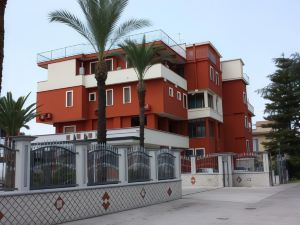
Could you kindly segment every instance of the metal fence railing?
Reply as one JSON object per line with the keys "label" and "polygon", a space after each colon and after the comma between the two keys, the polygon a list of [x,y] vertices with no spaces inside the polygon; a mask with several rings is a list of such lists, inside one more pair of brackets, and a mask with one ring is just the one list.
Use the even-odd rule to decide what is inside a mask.
{"label": "metal fence railing", "polygon": [[0,191],[4,190],[13,190],[15,186],[15,176],[16,158],[16,150],[15,150],[4,145],[0,144]]}
{"label": "metal fence railing", "polygon": [[169,149],[161,149],[157,157],[158,167],[158,180],[163,180],[174,179],[175,177],[175,158],[176,158]]}
{"label": "metal fence railing", "polygon": [[218,156],[212,155],[207,155],[199,157],[201,156],[196,157],[196,172],[199,173],[218,173],[219,171],[218,160]]}
{"label": "metal fence railing", "polygon": [[[112,45],[110,43],[106,46],[111,48],[109,49],[115,49],[119,48],[119,44],[126,40],[132,40],[139,44],[141,44],[145,35],[146,43],[149,43],[157,41],[162,41],[174,51],[178,54],[184,58],[186,57],[186,52],[184,48],[180,45],[175,42],[168,34],[161,30],[153,30],[155,31],[144,32],[146,33],[135,34],[123,37]],[[81,54],[88,54],[95,53],[93,46],[89,44],[78,44],[80,45],[75,45],[49,51],[40,53],[37,56],[37,62],[39,63],[52,60],[73,56]]]}
{"label": "metal fence railing", "polygon": [[43,189],[65,187],[69,187],[76,186],[76,152],[73,143],[52,142],[54,143],[37,143],[32,145],[31,154],[30,166],[31,170],[30,179],[30,189]]}
{"label": "metal fence railing", "polygon": [[146,149],[136,146],[138,147],[131,147],[127,149],[128,169],[128,183],[137,182],[149,181],[150,179],[150,157],[151,157]]}
{"label": "metal fence railing", "polygon": [[101,144],[94,144],[90,145],[88,152],[88,186],[96,185],[111,184],[119,182],[119,158],[118,149],[112,146]]}
{"label": "metal fence railing", "polygon": [[191,158],[188,156],[182,156],[181,159],[181,173],[191,173]]}
{"label": "metal fence railing", "polygon": [[263,154],[258,152],[247,152],[249,153],[245,153],[234,155],[233,159],[234,165],[234,170],[238,171],[253,172],[263,172],[264,170],[263,158]]}

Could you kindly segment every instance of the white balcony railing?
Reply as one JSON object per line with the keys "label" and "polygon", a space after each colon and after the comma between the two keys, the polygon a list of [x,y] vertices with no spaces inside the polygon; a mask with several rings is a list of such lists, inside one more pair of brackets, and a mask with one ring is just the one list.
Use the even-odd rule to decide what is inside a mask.
{"label": "white balcony railing", "polygon": [[254,107],[248,100],[247,106],[248,104],[248,109],[254,116]]}
{"label": "white balcony railing", "polygon": [[[186,58],[186,53],[185,49],[178,44],[167,34],[161,30],[156,30],[148,32],[127,36],[122,38],[113,44],[108,50],[115,49],[119,49],[119,44],[126,40],[132,40],[137,42],[135,43],[141,43],[145,35],[147,43],[158,41],[162,41],[172,49],[178,54],[184,58]],[[83,54],[90,54],[95,53],[93,46],[89,44],[78,44],[80,45],[75,45],[62,48],[48,51],[37,54],[37,62],[39,63],[57,59],[62,58]],[[106,45],[110,47],[110,44]]]}

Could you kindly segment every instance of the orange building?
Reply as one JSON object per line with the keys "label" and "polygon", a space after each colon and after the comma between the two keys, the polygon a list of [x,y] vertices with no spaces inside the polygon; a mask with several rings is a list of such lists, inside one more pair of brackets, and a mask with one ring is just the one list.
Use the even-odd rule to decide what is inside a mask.
{"label": "orange building", "polygon": [[[162,31],[155,31],[146,33],[146,38],[157,46],[159,55],[169,57],[161,57],[160,62],[151,67],[145,76],[146,84],[146,143],[186,149],[186,154],[195,154],[199,155],[224,151],[241,152],[252,149],[251,139],[252,140],[250,123],[253,113],[250,109],[246,97],[246,86],[248,82],[242,74],[236,74],[239,64],[241,71],[243,64],[241,60],[220,62],[221,55],[210,42],[191,45],[179,45]],[[48,70],[48,80],[38,83],[37,103],[40,107],[40,115],[36,122],[51,124],[56,128],[57,135],[64,134],[64,138],[71,140],[73,132],[79,139],[85,136],[92,139],[97,128],[97,100],[96,81],[94,77],[95,65],[98,57],[86,46],[73,46],[65,48],[38,54],[38,66]],[[108,139],[114,139],[116,133],[121,134],[122,138],[126,140],[126,134],[130,133],[131,129],[139,126],[139,112],[137,90],[137,76],[134,70],[127,65],[124,53],[121,49],[116,48],[108,52],[107,63],[109,70],[107,82],[106,100]],[[140,39],[141,35],[137,35],[130,38]],[[245,126],[247,117],[247,129]]]}

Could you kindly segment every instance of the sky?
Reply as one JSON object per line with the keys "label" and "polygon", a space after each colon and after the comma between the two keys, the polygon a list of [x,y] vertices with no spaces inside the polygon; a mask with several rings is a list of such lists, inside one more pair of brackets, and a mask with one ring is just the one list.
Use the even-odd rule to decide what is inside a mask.
{"label": "sky", "polygon": [[[300,51],[300,12],[300,0],[253,0],[249,1],[235,0],[130,0],[121,21],[131,18],[145,18],[150,20],[153,26],[142,31],[162,29],[176,41],[189,44],[207,41],[211,41],[223,56],[222,60],[242,58],[245,63],[244,71],[250,78],[250,84],[248,88],[248,96],[255,109],[255,116],[252,121],[262,120],[265,102],[255,91],[266,86],[269,82],[267,76],[274,72],[275,68],[272,59],[281,56],[283,52],[287,56]],[[5,51],[2,96],[8,91],[12,92],[15,98],[31,93],[28,103],[36,102],[37,81],[47,80],[47,70],[38,67],[36,63],[37,53],[86,42],[80,35],[64,25],[56,23],[48,23],[48,13],[57,9],[66,9],[76,14],[80,17],[81,13],[76,0],[9,0],[7,7],[5,19]],[[31,130],[22,130],[29,134],[33,135],[54,133],[54,128],[50,125],[37,124],[33,121],[29,123]]]}

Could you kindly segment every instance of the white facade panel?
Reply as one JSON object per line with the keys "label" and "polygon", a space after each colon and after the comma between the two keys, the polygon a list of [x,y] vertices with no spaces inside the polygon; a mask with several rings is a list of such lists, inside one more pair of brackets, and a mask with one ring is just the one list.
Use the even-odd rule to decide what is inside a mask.
{"label": "white facade panel", "polygon": [[[65,88],[77,86],[84,86],[87,88],[96,87],[97,85],[94,74],[88,75],[76,75],[76,60],[69,60],[67,61],[61,62],[49,65],[48,70],[48,81],[43,81],[38,83],[38,92],[46,91]],[[180,87],[185,90],[187,90],[187,84],[186,80],[171,70],[161,64],[156,64],[149,69],[146,74],[145,79],[146,80],[154,79],[159,78],[163,78]],[[130,68],[131,69],[125,69],[113,71],[108,72],[108,75],[106,83],[108,85],[121,84],[119,83],[137,82],[137,75],[134,69]]]}
{"label": "white facade panel", "polygon": [[223,116],[214,110],[208,107],[207,108],[189,109],[188,112],[188,119],[190,120],[194,119],[205,118],[209,117],[214,119],[220,122],[223,122]]}

